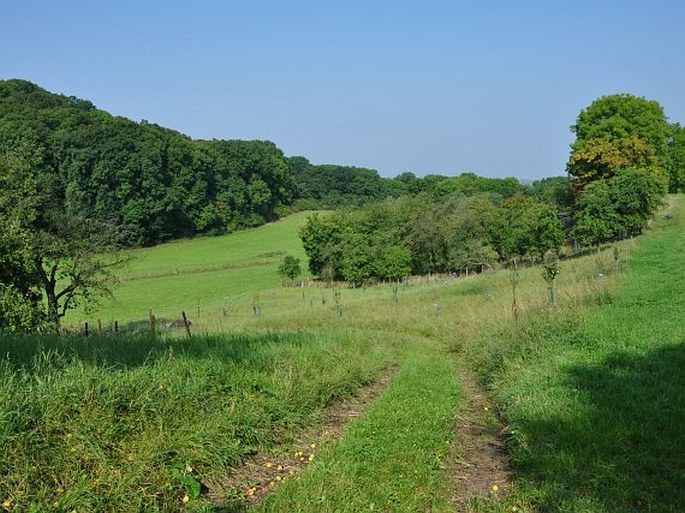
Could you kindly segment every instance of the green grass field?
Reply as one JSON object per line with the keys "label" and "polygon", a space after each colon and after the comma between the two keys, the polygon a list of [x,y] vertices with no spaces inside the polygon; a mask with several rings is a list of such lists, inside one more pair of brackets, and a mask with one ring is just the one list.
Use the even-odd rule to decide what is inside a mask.
{"label": "green grass field", "polygon": [[276,287],[281,283],[276,269],[285,255],[290,254],[301,259],[302,272],[307,273],[305,254],[296,232],[310,213],[300,212],[277,222],[252,230],[248,230],[218,237],[207,237],[178,241],[154,247],[130,251],[133,260],[122,273],[120,285],[114,288],[114,300],[104,299],[96,312],[75,311],[70,313],[66,323],[73,323],[98,319],[108,324],[115,320],[123,322],[145,319],[151,307],[159,318],[179,319],[182,310],[195,313],[209,307],[229,306],[237,299],[251,298],[255,293]]}
{"label": "green grass field", "polygon": [[[80,312],[74,319],[117,319],[123,324],[145,318],[150,306],[159,317],[177,318],[179,309],[189,310],[195,335],[187,340],[183,333],[109,337],[2,337],[0,345],[0,441],[4,461],[0,473],[0,510],[13,511],[407,511],[574,511],[685,511],[685,459],[681,449],[685,442],[683,291],[685,287],[685,201],[678,197],[669,220],[659,218],[647,236],[619,243],[620,269],[609,250],[564,262],[556,285],[557,307],[548,308],[546,286],[537,267],[520,270],[517,292],[518,320],[513,319],[510,271],[458,279],[437,278],[397,288],[281,287],[275,270],[284,251],[303,257],[295,232],[304,214],[257,230],[214,239],[198,239],[141,251],[118,290],[119,302],[89,317]],[[493,399],[501,416],[487,414],[495,435],[505,437],[514,477],[509,494],[488,492],[468,497],[454,477],[454,462],[463,459],[459,443],[452,444],[456,425],[467,413],[467,388],[458,378],[468,375]],[[340,438],[327,441],[300,473],[269,481],[257,472],[238,487],[233,474],[255,462],[287,460],[305,432],[322,423],[328,411],[388,373],[396,368],[394,377],[361,417],[342,427]],[[234,271],[240,275],[225,289],[223,279]],[[256,294],[262,312],[257,317],[251,309]],[[249,498],[256,489],[262,501]]]}

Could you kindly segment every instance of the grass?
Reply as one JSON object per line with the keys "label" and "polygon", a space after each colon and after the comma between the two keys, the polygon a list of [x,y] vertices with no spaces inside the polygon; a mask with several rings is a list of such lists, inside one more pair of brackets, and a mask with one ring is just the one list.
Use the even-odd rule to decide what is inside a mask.
{"label": "grass", "polygon": [[[230,305],[236,299],[251,297],[256,293],[279,286],[281,280],[276,271],[286,253],[301,259],[303,271],[306,271],[305,254],[296,232],[310,213],[300,212],[277,222],[252,230],[246,230],[219,237],[204,237],[173,242],[151,248],[131,250],[132,261],[120,277],[121,283],[113,289],[115,300],[105,299],[98,308],[96,317],[107,323],[145,319],[150,308],[161,318],[178,319],[183,309],[189,313]],[[90,312],[79,310],[69,313],[67,324],[95,320]]]}
{"label": "grass", "polygon": [[276,492],[267,497],[257,510],[262,511],[360,512],[367,511],[449,511],[449,504],[440,470],[449,451],[453,425],[459,401],[457,384],[453,364],[438,347],[428,341],[408,339],[402,342],[406,344],[404,364],[388,390],[365,417],[351,425],[344,438],[330,450],[322,453],[301,477],[288,481]]}
{"label": "grass", "polygon": [[509,344],[500,357],[501,363],[489,376],[492,389],[510,424],[511,433],[510,448],[513,464],[518,472],[517,491],[506,503],[526,511],[685,511],[685,468],[682,449],[685,444],[685,403],[681,395],[685,389],[685,334],[683,327],[685,276],[685,240],[683,236],[684,206],[681,201],[672,221],[661,221],[655,231],[646,236],[632,256],[623,287],[612,293],[609,302],[599,307],[585,307],[531,320],[501,335]]}
{"label": "grass", "polygon": [[[171,341],[156,341],[146,338],[123,337],[119,340],[35,338],[4,338],[2,348],[7,357],[0,363],[0,445],[3,449],[0,495],[7,511],[179,511],[185,494],[197,498],[201,481],[215,480],[255,452],[289,440],[323,408],[374,379],[388,363],[389,351],[382,351],[373,341],[351,336],[294,334],[254,336],[208,337]],[[199,509],[207,501],[193,500],[193,509]]]}
{"label": "grass", "polygon": [[[108,314],[122,323],[143,318],[151,305],[159,316],[172,315],[202,294],[199,313],[191,314],[195,336],[189,341],[171,332],[162,338],[0,338],[0,445],[7,456],[7,470],[0,469],[0,501],[9,500],[9,511],[179,511],[212,511],[212,505],[198,483],[215,482],[257,452],[268,454],[289,444],[329,406],[376,379],[389,364],[400,364],[396,377],[363,417],[351,423],[338,443],[328,444],[300,476],[281,485],[256,509],[266,511],[451,511],[448,462],[453,423],[464,399],[457,375],[472,372],[493,395],[509,426],[509,447],[517,478],[509,498],[478,497],[469,503],[472,511],[685,511],[683,458],[685,407],[680,395],[685,387],[681,371],[685,358],[682,329],[685,248],[682,235],[685,204],[680,200],[672,220],[661,220],[647,237],[617,244],[624,269],[618,273],[611,250],[564,262],[555,286],[558,307],[548,308],[546,286],[537,268],[521,269],[518,290],[519,320],[513,320],[511,273],[502,272],[453,280],[441,277],[400,287],[380,286],[366,288],[278,287],[276,252],[295,246],[297,218],[251,232],[218,239],[200,239],[142,251],[118,294],[130,298],[97,315],[106,320]],[[242,501],[226,488],[220,502],[241,508]],[[226,311],[224,279],[230,280],[232,294]],[[255,317],[252,307],[257,293],[261,314]],[[227,241],[236,251],[225,258]]]}

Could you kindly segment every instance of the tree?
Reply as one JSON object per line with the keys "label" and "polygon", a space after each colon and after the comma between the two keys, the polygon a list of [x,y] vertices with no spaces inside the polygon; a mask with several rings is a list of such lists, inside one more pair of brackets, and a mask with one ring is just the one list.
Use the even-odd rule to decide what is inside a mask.
{"label": "tree", "polygon": [[623,169],[617,171],[613,177],[594,181],[588,185],[579,198],[572,233],[585,245],[595,245],[618,238],[623,238],[640,233],[647,222],[663,202],[662,189],[645,172],[635,169]]}
{"label": "tree", "polygon": [[597,180],[587,185],[577,202],[577,209],[574,218],[574,226],[572,230],[572,235],[580,240],[581,244],[588,246],[596,245],[615,237],[619,221],[618,216],[614,207],[610,187],[606,180]]}
{"label": "tree", "polygon": [[670,156],[669,175],[669,192],[675,193],[678,192],[685,192],[685,128],[676,123],[671,126],[672,131],[669,143]]}
{"label": "tree", "polygon": [[567,167],[568,172],[573,178],[576,189],[579,193],[593,180],[609,178],[619,169],[631,167],[643,170],[656,181],[665,186],[669,155],[668,141],[671,131],[661,106],[656,102],[626,94],[618,94],[599,98],[581,112],[571,130],[577,137],[571,147],[571,154]]}
{"label": "tree", "polygon": [[503,260],[507,260],[517,257],[526,257],[539,261],[548,251],[557,252],[564,239],[563,230],[556,211],[551,205],[536,201],[530,198],[519,196],[506,201],[500,211],[498,232],[495,237],[495,249]]}
{"label": "tree", "polygon": [[292,282],[301,275],[302,272],[300,264],[300,259],[295,257],[291,255],[286,255],[281,263],[278,268],[278,273],[284,280],[288,280]]}
{"label": "tree", "polygon": [[340,247],[343,235],[342,220],[340,216],[333,215],[321,216],[314,214],[308,217],[307,222],[299,229],[299,235],[309,260],[308,266],[313,275],[321,277],[325,273],[329,279],[335,279],[340,273],[340,266],[342,258]]}
{"label": "tree", "polygon": [[[7,229],[0,241],[0,262],[5,263],[0,277],[3,293],[3,304],[21,302],[25,311],[41,309],[41,298],[45,303],[44,317],[53,329],[59,329],[60,321],[69,309],[76,307],[80,300],[93,300],[109,291],[115,280],[114,271],[124,264],[128,258],[119,252],[119,241],[125,238],[123,230],[113,224],[66,212],[55,181],[37,171],[41,168],[39,153],[23,145],[20,150],[0,155],[0,213],[7,222]],[[32,320],[34,324],[39,320],[37,313]]]}
{"label": "tree", "polygon": [[376,260],[376,272],[379,278],[394,281],[398,281],[410,275],[412,268],[412,257],[410,251],[406,248],[399,245],[393,245],[381,249]]}

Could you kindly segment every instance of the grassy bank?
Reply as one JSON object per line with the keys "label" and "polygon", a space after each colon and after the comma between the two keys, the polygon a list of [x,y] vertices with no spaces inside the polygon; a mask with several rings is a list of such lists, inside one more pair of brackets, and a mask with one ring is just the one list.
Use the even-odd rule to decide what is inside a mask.
{"label": "grassy bank", "polygon": [[[497,355],[498,365],[487,365],[491,387],[509,422],[511,458],[518,473],[516,492],[505,504],[480,504],[477,509],[513,507],[526,511],[685,511],[685,462],[682,449],[685,444],[685,402],[681,396],[685,387],[685,334],[683,316],[685,309],[685,267],[684,206],[681,202],[673,213],[673,219],[659,219],[653,232],[645,236],[630,260],[622,287],[606,296],[601,306],[583,306],[528,320],[519,326],[502,330],[499,335],[505,343]],[[480,354],[483,361],[491,355]]]}

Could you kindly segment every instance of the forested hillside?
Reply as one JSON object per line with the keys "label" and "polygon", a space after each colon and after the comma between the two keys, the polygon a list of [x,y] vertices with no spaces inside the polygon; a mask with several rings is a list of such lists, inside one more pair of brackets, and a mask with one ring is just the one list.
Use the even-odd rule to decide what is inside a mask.
{"label": "forested hillside", "polygon": [[61,201],[67,212],[112,222],[127,229],[127,244],[147,245],[173,238],[201,233],[229,231],[240,227],[257,225],[275,218],[277,208],[292,201],[295,186],[281,150],[268,141],[194,141],[184,135],[144,121],[137,123],[97,109],[90,102],[47,92],[32,83],[20,80],[0,81],[0,148],[24,152],[26,158],[34,159],[43,177],[48,181],[52,194]]}

